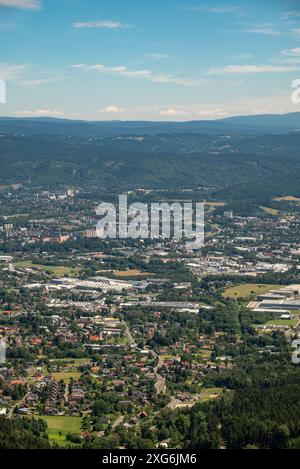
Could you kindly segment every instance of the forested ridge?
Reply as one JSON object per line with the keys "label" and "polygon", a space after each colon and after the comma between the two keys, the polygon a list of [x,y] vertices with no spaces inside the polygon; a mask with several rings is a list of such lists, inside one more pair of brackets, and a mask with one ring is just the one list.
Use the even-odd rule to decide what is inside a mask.
{"label": "forested ridge", "polygon": [[160,190],[176,190],[188,187],[194,190],[200,187],[206,196],[212,196],[224,200],[244,202],[263,205],[273,197],[281,195],[299,195],[299,182],[300,164],[299,156],[300,136],[299,132],[280,135],[224,136],[213,136],[198,134],[166,134],[158,136],[144,136],[140,138],[132,136],[97,139],[61,136],[27,136],[3,135],[0,139],[0,185],[21,183],[34,187],[43,187],[60,188],[69,185],[97,192],[102,191],[116,192],[141,188]]}

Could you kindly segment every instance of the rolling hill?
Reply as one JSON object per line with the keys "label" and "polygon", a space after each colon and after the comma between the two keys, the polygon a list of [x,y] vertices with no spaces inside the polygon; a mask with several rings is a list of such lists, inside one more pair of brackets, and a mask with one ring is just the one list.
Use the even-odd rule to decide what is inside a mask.
{"label": "rolling hill", "polygon": [[96,137],[100,138],[112,136],[125,135],[158,135],[164,133],[201,133],[213,135],[217,135],[228,132],[232,134],[247,133],[283,133],[295,131],[300,131],[300,112],[281,115],[259,115],[232,117],[211,121],[169,122],[123,121],[85,121],[61,119],[49,118],[10,118],[4,117],[0,118],[0,133],[6,134],[27,135],[65,135],[85,137]]}

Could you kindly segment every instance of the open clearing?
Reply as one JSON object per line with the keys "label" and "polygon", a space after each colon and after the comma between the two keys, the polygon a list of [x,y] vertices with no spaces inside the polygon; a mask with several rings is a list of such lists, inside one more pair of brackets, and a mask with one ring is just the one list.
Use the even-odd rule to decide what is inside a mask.
{"label": "open clearing", "polygon": [[187,401],[181,401],[178,399],[173,397],[169,403],[166,407],[172,409],[179,409],[190,408],[194,406],[197,402],[206,402],[211,400],[216,399],[223,395],[225,391],[224,390],[223,388],[206,388],[201,390],[201,392],[197,395],[196,395],[191,399]]}
{"label": "open clearing", "polygon": [[77,225],[69,224],[62,224],[64,225],[60,225],[60,227],[67,231],[73,231],[79,228],[78,227]]}
{"label": "open clearing", "polygon": [[69,433],[78,434],[78,436],[81,432],[81,427],[82,419],[81,417],[59,416],[41,416],[42,419],[45,420],[48,426],[48,431],[49,439],[50,443],[55,443],[63,446],[69,443],[66,439],[66,435]]}
{"label": "open clearing", "polygon": [[295,327],[300,322],[296,319],[285,320],[281,319],[274,319],[276,320],[271,320],[266,323],[266,325],[283,326]]}
{"label": "open clearing", "polygon": [[276,216],[280,214],[281,212],[279,210],[269,207],[260,206],[259,208],[264,211],[264,212],[273,216]]}
{"label": "open clearing", "polygon": [[55,372],[51,374],[53,378],[57,381],[63,380],[66,384],[70,384],[69,383],[72,378],[75,380],[79,379],[81,375],[81,373],[79,372],[73,371],[75,372],[69,371],[71,372],[66,371],[67,372],[63,371],[59,372]]}
{"label": "open clearing", "polygon": [[226,205],[225,202],[216,202],[218,201],[213,202],[209,202],[205,201],[204,204],[211,207],[224,207]]}
{"label": "open clearing", "polygon": [[222,297],[232,299],[237,298],[246,298],[252,295],[256,295],[268,292],[270,290],[283,288],[283,285],[250,284],[242,284],[227,288],[222,294]]}
{"label": "open clearing", "polygon": [[74,276],[78,275],[78,269],[76,268],[69,267],[65,266],[47,265],[40,264],[36,264],[29,260],[28,261],[24,261],[16,262],[14,266],[19,267],[28,268],[39,271],[44,271],[54,275],[58,277],[69,276]]}
{"label": "open clearing", "polygon": [[215,387],[217,388],[202,388],[200,395],[200,400],[203,402],[205,402],[209,400],[218,398],[219,397],[224,393],[224,389],[223,388],[219,388]]}
{"label": "open clearing", "polygon": [[90,363],[90,359],[88,358],[61,358],[57,359],[51,359],[50,362],[51,364],[58,365],[63,365],[61,366],[70,365],[79,366],[84,364],[88,364]]}
{"label": "open clearing", "polygon": [[300,198],[293,196],[288,195],[288,196],[274,198],[273,200],[276,201],[284,201],[300,203]]}
{"label": "open clearing", "polygon": [[154,274],[147,272],[143,272],[139,270],[135,269],[130,269],[132,270],[116,271],[111,272],[117,277],[127,277],[144,276],[149,276]]}

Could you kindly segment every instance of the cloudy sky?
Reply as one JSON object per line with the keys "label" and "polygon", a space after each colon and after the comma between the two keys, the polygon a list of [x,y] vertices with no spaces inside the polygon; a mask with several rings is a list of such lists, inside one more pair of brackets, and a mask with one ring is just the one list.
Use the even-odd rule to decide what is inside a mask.
{"label": "cloudy sky", "polygon": [[178,120],[213,119],[242,114],[279,113],[300,111],[300,105],[291,103],[292,81],[300,78],[300,0],[227,0],[75,0],[0,0],[0,78],[7,83],[7,104],[0,104],[0,116],[48,116],[77,119],[109,120],[113,119]]}

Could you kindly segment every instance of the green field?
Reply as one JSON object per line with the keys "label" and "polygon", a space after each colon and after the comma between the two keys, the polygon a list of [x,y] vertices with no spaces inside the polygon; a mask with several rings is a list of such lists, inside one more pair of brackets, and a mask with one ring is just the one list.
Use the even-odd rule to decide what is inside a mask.
{"label": "green field", "polygon": [[62,224],[64,225],[60,225],[60,227],[67,231],[73,231],[77,229],[78,229],[78,225],[68,224]]}
{"label": "green field", "polygon": [[56,266],[50,265],[36,264],[29,260],[28,261],[24,261],[16,262],[15,264],[16,268],[20,267],[29,268],[35,270],[41,270],[51,274],[53,274],[58,277],[69,276],[77,276],[78,274],[78,270],[79,269],[65,266]]}
{"label": "green field", "polygon": [[266,325],[277,325],[295,327],[298,323],[299,321],[296,319],[287,320],[275,319],[276,320],[271,320],[266,323]]}
{"label": "green field", "polygon": [[219,388],[215,387],[217,388],[202,388],[200,395],[200,398],[201,402],[205,402],[211,400],[211,399],[215,399],[219,397],[224,393],[224,389],[223,388]]}
{"label": "green field", "polygon": [[66,440],[66,436],[68,433],[79,434],[81,433],[81,429],[82,417],[57,416],[41,416],[42,419],[45,420],[48,426],[48,434],[50,443],[55,443],[59,445],[63,446],[70,443]]}
{"label": "green field", "polygon": [[242,284],[231,287],[226,289],[222,294],[223,297],[232,299],[241,297],[242,298],[246,298],[252,295],[256,296],[259,294],[265,293],[271,290],[275,289],[279,289],[283,287],[282,285],[277,285],[255,284],[251,284],[245,283],[247,284]]}
{"label": "green field", "polygon": [[90,359],[88,358],[60,358],[58,359],[51,359],[50,362],[51,364],[58,365],[63,365],[61,366],[70,365],[79,366],[81,365],[90,363]]}
{"label": "green field", "polygon": [[52,377],[57,381],[63,380],[67,385],[73,377],[74,380],[80,379],[81,373],[76,371],[69,371],[71,372],[65,371],[60,371],[62,372],[57,372],[51,373]]}

